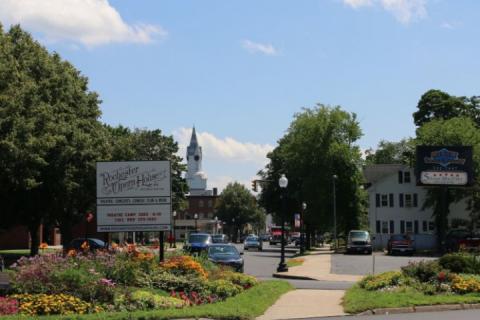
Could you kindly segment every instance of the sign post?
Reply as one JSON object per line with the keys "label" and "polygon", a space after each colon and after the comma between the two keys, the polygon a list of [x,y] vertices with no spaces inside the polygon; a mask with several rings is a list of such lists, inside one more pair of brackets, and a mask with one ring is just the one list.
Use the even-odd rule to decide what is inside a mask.
{"label": "sign post", "polygon": [[[172,210],[171,185],[171,166],[170,161],[127,161],[123,162],[97,162],[97,232],[158,231],[159,230],[161,239],[164,232],[170,230]],[[160,252],[162,259],[163,251],[161,247]],[[160,247],[164,239],[159,240]]]}

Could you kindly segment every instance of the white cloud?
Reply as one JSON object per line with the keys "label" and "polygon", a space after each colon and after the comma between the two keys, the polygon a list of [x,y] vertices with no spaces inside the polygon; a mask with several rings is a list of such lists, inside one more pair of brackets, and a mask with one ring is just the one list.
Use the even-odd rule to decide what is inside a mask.
{"label": "white cloud", "polygon": [[[209,188],[217,187],[221,191],[229,183],[236,181],[245,185],[249,190],[251,187],[251,181],[255,179],[256,173],[268,163],[266,156],[274,147],[268,144],[259,144],[248,142],[242,142],[230,137],[220,138],[208,132],[199,132],[197,129],[197,137],[203,151],[203,169],[208,175],[208,184]],[[191,128],[179,128],[172,133],[179,146],[179,155],[185,159],[186,149],[191,139]]]}
{"label": "white cloud", "polygon": [[277,55],[278,52],[272,44],[267,44],[254,42],[250,40],[243,40],[242,43],[243,48],[247,50],[249,52],[254,54],[255,53],[261,53],[265,55]]}
{"label": "white cloud", "polygon": [[129,24],[124,21],[117,10],[111,6],[107,0],[0,0],[0,21],[5,25],[18,24],[30,31],[40,33],[48,41],[54,42],[61,41],[80,43],[89,47],[111,43],[150,43],[156,38],[161,39],[167,37],[167,33],[161,26],[140,23],[136,24]]}
{"label": "white cloud", "polygon": [[356,9],[361,7],[368,6],[380,6],[386,11],[392,14],[397,20],[403,24],[409,24],[411,21],[421,19],[426,17],[427,13],[426,6],[427,0],[343,0],[344,4]]}

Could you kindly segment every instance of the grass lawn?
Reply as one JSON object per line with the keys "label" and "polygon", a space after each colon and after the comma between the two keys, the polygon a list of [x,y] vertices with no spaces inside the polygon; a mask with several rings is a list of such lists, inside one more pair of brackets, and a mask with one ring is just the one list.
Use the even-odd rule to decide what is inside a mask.
{"label": "grass lawn", "polygon": [[[222,302],[179,309],[172,309],[149,311],[123,312],[113,313],[103,313],[87,315],[55,316],[49,316],[41,317],[41,319],[57,319],[94,320],[101,319],[118,320],[122,319],[129,320],[140,319],[147,320],[153,320],[183,318],[203,318],[226,319],[253,319],[261,315],[283,294],[293,289],[289,282],[274,280],[261,282],[256,286]],[[6,316],[1,319],[26,319],[29,317],[10,316]]]}
{"label": "grass lawn", "polygon": [[356,285],[348,290],[344,298],[343,304],[345,313],[357,313],[377,308],[383,308],[406,307],[422,305],[450,304],[469,303],[480,303],[480,294],[453,295],[426,295],[413,289],[408,289],[404,292],[396,292],[392,293],[388,292],[370,291],[362,289]]}
{"label": "grass lawn", "polygon": [[290,258],[292,259],[288,259],[287,262],[286,261],[288,267],[293,267],[302,265],[304,263],[304,259],[300,258]]}

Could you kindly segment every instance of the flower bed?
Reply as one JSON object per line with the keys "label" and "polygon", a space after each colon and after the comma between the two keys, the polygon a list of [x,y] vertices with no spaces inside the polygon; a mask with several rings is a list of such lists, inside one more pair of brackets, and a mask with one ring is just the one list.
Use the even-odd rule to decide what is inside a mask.
{"label": "flower bed", "polygon": [[371,275],[365,277],[353,288],[348,291],[344,301],[344,307],[347,312],[358,312],[373,308],[398,307],[432,304],[467,303],[475,303],[480,302],[480,275],[472,274],[480,271],[480,263],[475,256],[464,254],[449,254],[436,261],[423,261],[409,264],[398,271],[392,271],[373,276]]}
{"label": "flower bed", "polygon": [[86,247],[80,252],[70,251],[66,254],[45,254],[30,258],[22,258],[12,267],[11,276],[12,292],[6,297],[0,297],[0,315],[21,314],[30,316],[59,314],[64,315],[124,311],[187,308],[194,305],[215,303],[236,295],[256,285],[256,279],[246,275],[235,273],[228,269],[214,265],[205,259],[188,256],[173,255],[160,264],[156,256],[149,251],[142,251],[131,245],[126,247],[114,246],[114,251],[99,251],[92,253]]}

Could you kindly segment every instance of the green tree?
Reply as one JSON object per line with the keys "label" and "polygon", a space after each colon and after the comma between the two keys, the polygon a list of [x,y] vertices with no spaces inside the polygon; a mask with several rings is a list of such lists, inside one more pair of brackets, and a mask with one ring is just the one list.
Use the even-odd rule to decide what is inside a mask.
{"label": "green tree", "polygon": [[417,106],[417,110],[413,115],[415,125],[420,126],[432,120],[439,119],[449,119],[457,117],[466,117],[470,118],[478,125],[480,125],[480,97],[476,96],[470,97],[458,97],[450,95],[449,94],[439,90],[430,90],[423,94]]}
{"label": "green tree", "polygon": [[413,139],[403,139],[399,142],[391,142],[383,140],[379,143],[376,150],[367,150],[366,155],[366,164],[403,164],[412,166],[414,161],[415,153],[415,145]]}
{"label": "green tree", "polygon": [[101,147],[105,145],[103,140],[102,127],[98,120],[100,113],[98,106],[100,102],[96,93],[88,90],[88,80],[68,62],[62,60],[58,54],[51,54],[18,26],[14,26],[6,33],[0,27],[0,169],[2,173],[1,194],[11,202],[7,209],[12,217],[8,223],[20,223],[28,226],[32,239],[32,255],[38,251],[38,230],[40,224],[62,220],[65,215],[76,216],[83,214],[84,205],[90,202],[95,189],[90,173],[94,166],[94,161],[101,156]]}
{"label": "green tree", "polygon": [[[432,120],[418,128],[416,142],[419,145],[444,145],[467,146],[474,146],[473,151],[473,166],[475,177],[480,173],[480,130],[472,118],[464,118],[459,117],[446,120],[440,119]],[[472,197],[470,203],[473,215],[480,206],[480,196],[477,191],[458,189],[434,188],[429,190],[423,208],[432,208],[437,228],[437,234],[440,245],[445,239],[448,223],[449,207],[451,203],[456,202],[468,196]]]}
{"label": "green tree", "polygon": [[261,225],[261,219],[265,219],[265,214],[258,206],[255,198],[246,187],[237,182],[235,182],[227,185],[220,195],[217,205],[217,210],[218,218],[230,225],[232,229],[233,241],[237,241],[237,235],[239,230],[243,230],[247,224],[256,225],[256,226]]}
{"label": "green tree", "polygon": [[307,233],[311,234],[316,230],[323,232],[333,230],[333,175],[337,175],[336,186],[337,230],[344,233],[351,229],[360,227],[366,220],[366,210],[362,204],[365,197],[364,191],[359,188],[362,180],[360,169],[361,163],[361,156],[359,148],[355,143],[360,137],[362,133],[355,115],[344,111],[339,107],[328,107],[320,104],[312,109],[305,109],[301,112],[296,114],[286,134],[278,141],[278,145],[267,157],[271,160],[264,170],[258,172],[263,179],[271,182],[264,184],[260,196],[260,203],[268,212],[273,213],[277,222],[281,220],[282,208],[281,200],[282,191],[277,184],[281,174],[285,174],[289,180],[288,186],[285,193],[287,198],[287,212],[286,221],[293,222],[293,214],[300,211],[302,202],[307,202],[308,208],[304,218],[307,226]]}

